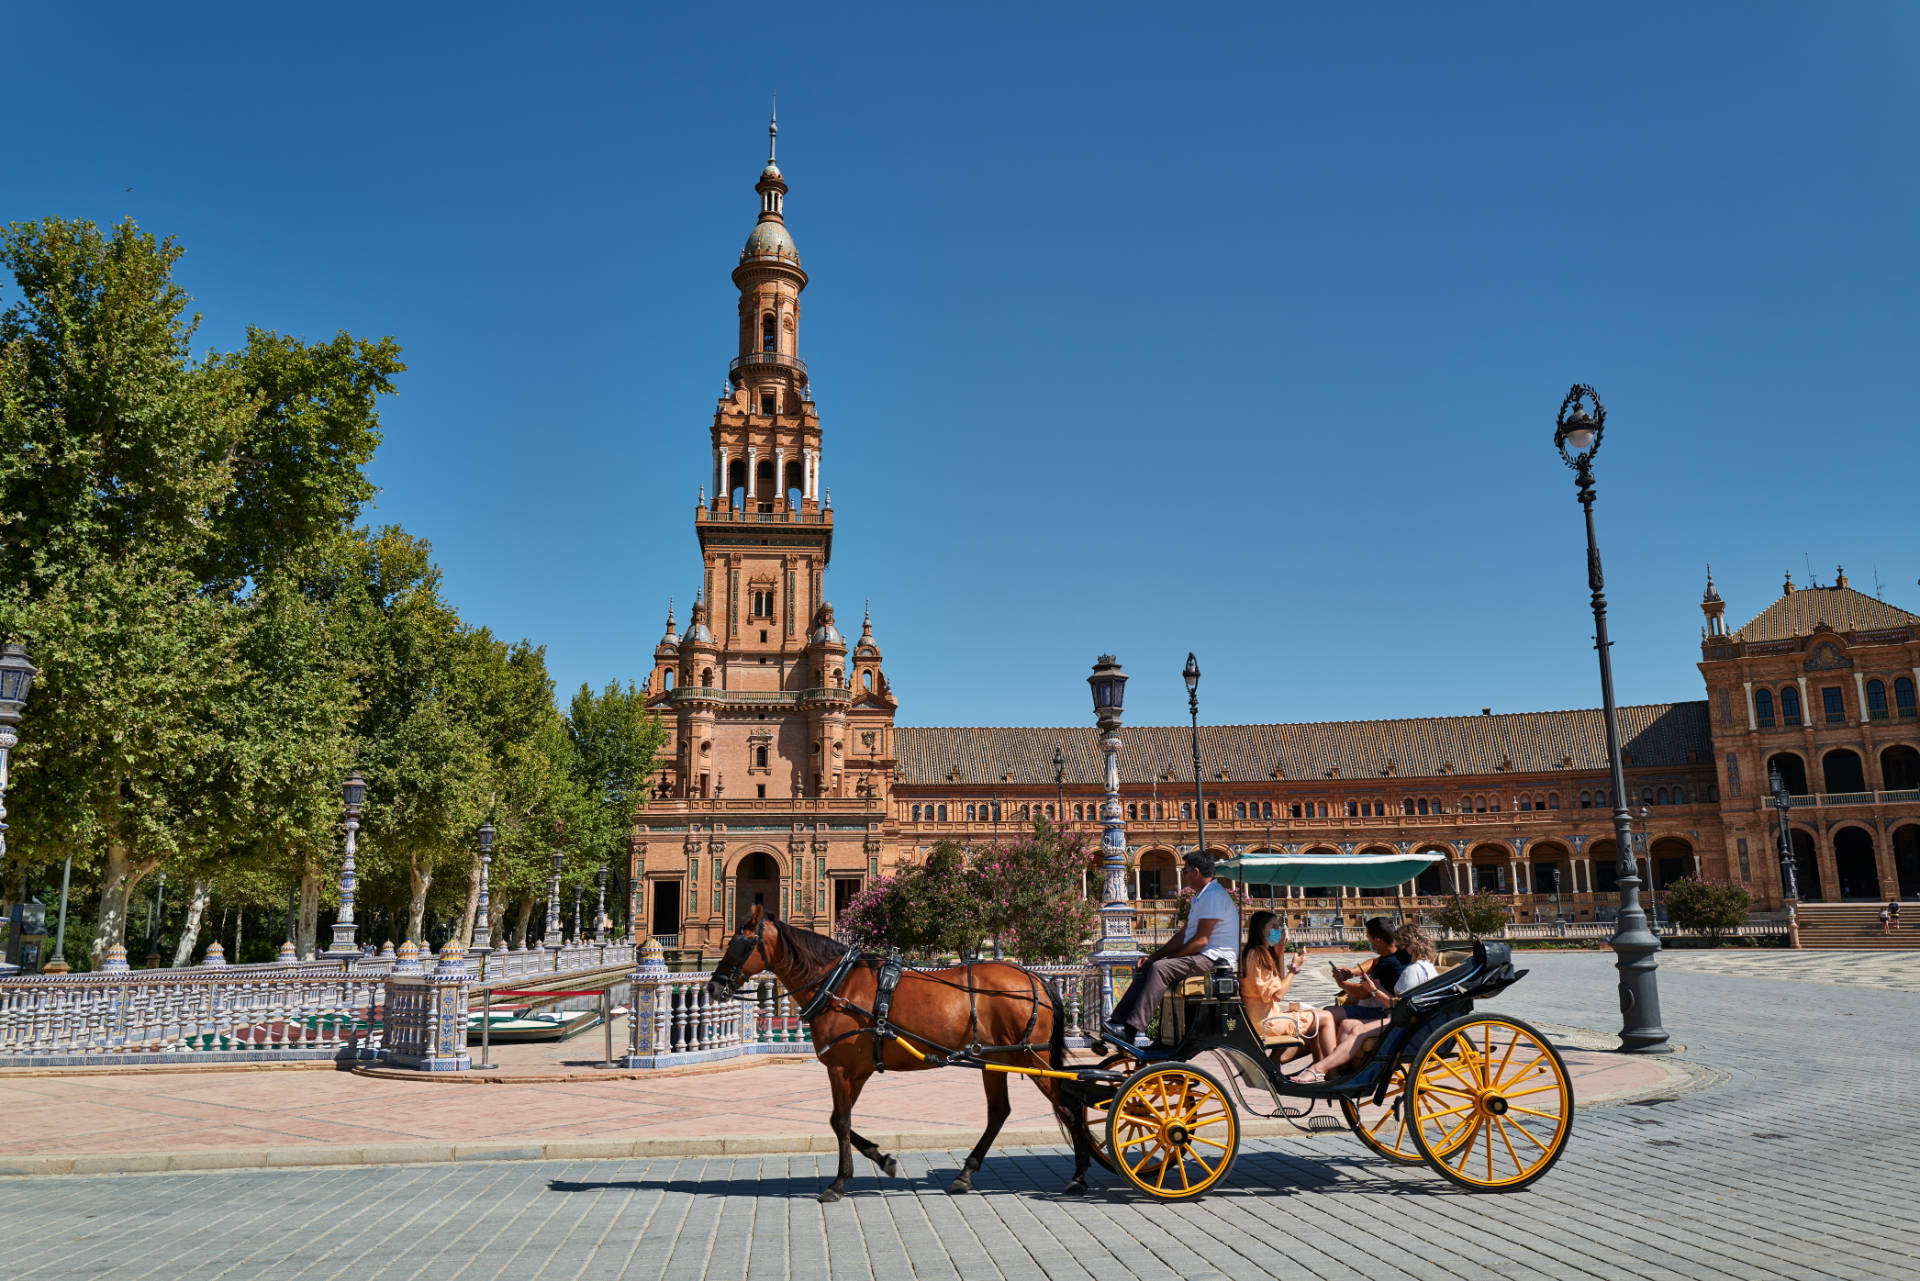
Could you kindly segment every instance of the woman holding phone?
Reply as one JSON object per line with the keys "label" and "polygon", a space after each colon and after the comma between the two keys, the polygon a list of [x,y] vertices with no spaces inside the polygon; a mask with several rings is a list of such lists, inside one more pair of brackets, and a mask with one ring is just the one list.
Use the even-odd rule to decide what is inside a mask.
{"label": "woman holding phone", "polygon": [[[1311,1039],[1316,1035],[1316,1010],[1301,1010],[1298,1002],[1284,999],[1301,965],[1299,957],[1288,958],[1285,920],[1270,910],[1255,911],[1249,921],[1247,940],[1241,951],[1241,981],[1243,998],[1247,1013],[1262,1041],[1289,1036]],[[1279,1048],[1272,1052],[1276,1063],[1301,1052],[1297,1045]]]}

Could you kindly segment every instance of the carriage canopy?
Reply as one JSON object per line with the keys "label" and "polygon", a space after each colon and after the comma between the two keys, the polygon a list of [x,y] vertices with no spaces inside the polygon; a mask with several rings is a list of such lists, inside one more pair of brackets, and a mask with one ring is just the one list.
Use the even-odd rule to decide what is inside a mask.
{"label": "carriage canopy", "polygon": [[1222,861],[1215,868],[1216,875],[1241,883],[1302,887],[1343,885],[1366,889],[1382,889],[1412,881],[1429,866],[1444,859],[1442,853],[1432,851],[1415,853],[1373,853],[1354,855],[1253,853]]}

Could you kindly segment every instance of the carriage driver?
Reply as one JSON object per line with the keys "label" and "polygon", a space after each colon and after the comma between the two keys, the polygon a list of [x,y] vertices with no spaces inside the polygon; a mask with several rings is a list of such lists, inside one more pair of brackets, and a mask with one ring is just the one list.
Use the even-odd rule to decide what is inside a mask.
{"label": "carriage driver", "polygon": [[1190,850],[1183,858],[1182,887],[1194,892],[1184,929],[1145,957],[1123,997],[1116,1004],[1102,1031],[1109,1038],[1130,1048],[1147,1025],[1167,989],[1192,976],[1204,976],[1216,963],[1237,964],[1239,927],[1237,904],[1225,885],[1213,877],[1214,860],[1202,850]]}

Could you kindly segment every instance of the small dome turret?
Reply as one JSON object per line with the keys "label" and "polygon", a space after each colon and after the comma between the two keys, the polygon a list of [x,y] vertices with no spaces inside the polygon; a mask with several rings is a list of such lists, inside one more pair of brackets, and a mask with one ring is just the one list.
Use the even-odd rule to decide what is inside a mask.
{"label": "small dome turret", "polygon": [[676,632],[675,620],[672,602],[670,597],[669,609],[663,636],[656,647],[655,656],[658,660],[671,660],[677,656],[679,644],[679,637]]}

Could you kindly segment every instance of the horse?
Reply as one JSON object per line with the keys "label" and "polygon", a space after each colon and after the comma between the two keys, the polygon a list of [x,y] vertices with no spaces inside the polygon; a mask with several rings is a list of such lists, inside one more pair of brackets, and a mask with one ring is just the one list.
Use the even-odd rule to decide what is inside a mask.
{"label": "horse", "polygon": [[[1061,1070],[1065,1061],[1065,1014],[1061,998],[1046,979],[1010,962],[982,961],[930,972],[901,971],[886,1021],[894,1033],[875,1044],[875,1002],[880,993],[881,959],[767,915],[756,904],[735,934],[705,989],[710,1000],[732,1000],[747,977],[770,972],[802,1007],[817,1058],[827,1067],[832,1099],[831,1128],[838,1141],[838,1177],[817,1195],[821,1203],[839,1202],[853,1173],[852,1153],[855,1148],[890,1177],[899,1175],[897,1160],[851,1129],[852,1110],[868,1078],[877,1070],[916,1071],[939,1066],[952,1051],[1016,1067]],[[1031,1076],[1074,1142],[1075,1170],[1065,1192],[1083,1194],[1095,1144],[1082,1107],[1071,1106],[1064,1078]],[[950,1194],[966,1194],[1009,1113],[1007,1073],[982,1069],[988,1108],[987,1126],[948,1189]]]}

